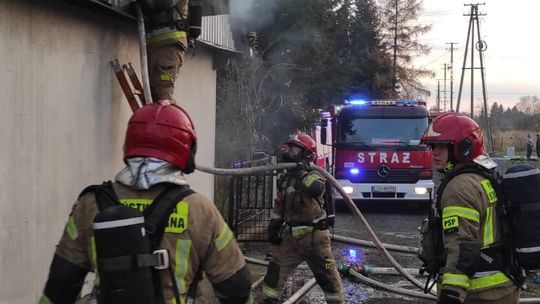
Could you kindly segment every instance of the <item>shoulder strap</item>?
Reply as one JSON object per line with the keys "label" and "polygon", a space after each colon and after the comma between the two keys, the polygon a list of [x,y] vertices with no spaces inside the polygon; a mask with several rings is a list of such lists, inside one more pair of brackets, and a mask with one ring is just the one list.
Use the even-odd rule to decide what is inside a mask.
{"label": "shoulder strap", "polygon": [[151,205],[146,208],[143,213],[145,218],[145,228],[149,236],[153,250],[158,249],[159,245],[160,244],[170,215],[179,201],[191,194],[196,193],[186,185],[179,186],[175,184],[171,184],[164,189],[154,200]]}
{"label": "shoulder strap", "polygon": [[99,212],[105,209],[105,208],[120,204],[117,196],[112,185],[111,180],[103,182],[101,185],[92,185],[87,187],[79,194],[79,198],[87,193],[92,192],[95,196]]}
{"label": "shoulder strap", "polygon": [[[145,220],[145,229],[148,234],[152,250],[158,249],[164,234],[168,219],[179,201],[191,194],[196,193],[186,185],[181,185],[171,184],[163,190],[143,212]],[[168,270],[172,283],[176,303],[180,303],[180,296],[175,277],[171,267],[169,267]],[[160,280],[158,275],[154,272],[153,277],[155,286],[160,286]]]}

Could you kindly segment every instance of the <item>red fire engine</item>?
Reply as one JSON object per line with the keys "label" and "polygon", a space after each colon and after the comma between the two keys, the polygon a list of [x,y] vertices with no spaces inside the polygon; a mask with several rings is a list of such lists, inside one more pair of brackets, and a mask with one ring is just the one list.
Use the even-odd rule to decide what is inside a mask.
{"label": "red fire engine", "polygon": [[[344,105],[331,107],[323,116],[321,123],[317,128],[316,136],[318,144],[318,164],[326,167],[335,177],[353,200],[402,200],[429,201],[432,196],[433,187],[432,174],[432,155],[428,147],[420,144],[421,137],[428,125],[429,114],[425,102],[405,100],[381,100],[369,101],[356,99],[349,101]],[[336,198],[342,198],[336,193]]]}

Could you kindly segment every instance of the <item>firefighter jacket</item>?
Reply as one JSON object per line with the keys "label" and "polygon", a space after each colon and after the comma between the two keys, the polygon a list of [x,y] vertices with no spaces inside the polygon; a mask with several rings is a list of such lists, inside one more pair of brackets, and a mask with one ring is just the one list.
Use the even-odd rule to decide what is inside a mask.
{"label": "firefighter jacket", "polygon": [[[215,285],[227,280],[245,266],[244,258],[234,237],[232,232],[213,203],[198,193],[194,193],[181,200],[169,218],[160,247],[169,251],[170,262],[182,302],[183,304],[189,287],[196,278],[198,270],[202,268],[210,282]],[[86,193],[81,196],[74,206],[59,244],[56,250],[57,255],[77,266],[88,271],[96,272],[96,259],[95,244],[93,240],[92,222],[98,211],[94,193]],[[121,204],[143,211],[164,188],[166,184],[160,183],[146,190],[137,191],[120,183],[113,183],[113,187],[119,199]],[[163,296],[167,303],[174,303],[173,281],[168,268],[159,272]],[[99,271],[96,277],[96,284],[99,285]],[[240,289],[244,286],[235,286]]]}
{"label": "firefighter jacket", "polygon": [[[442,240],[446,257],[443,268],[439,271],[442,276],[442,289],[448,289],[458,292],[461,299],[467,302],[482,299],[488,294],[494,300],[505,296],[516,288],[512,281],[501,271],[504,258],[497,249],[502,239],[500,226],[501,224],[498,220],[496,208],[498,202],[498,198],[495,190],[489,179],[479,174],[473,173],[463,173],[453,176],[442,188],[437,203],[440,208],[442,223]],[[459,171],[459,165],[454,169]]]}
{"label": "firefighter jacket", "polygon": [[[283,175],[278,181],[278,191],[276,201],[271,216],[272,219],[282,219],[286,224],[290,226],[293,237],[300,237],[308,233],[312,232],[314,228],[326,221],[325,203],[323,198],[325,183],[325,179],[320,173],[315,170],[306,171],[304,170],[296,170]],[[319,226],[319,228],[328,228]]]}
{"label": "firefighter jacket", "polygon": [[156,47],[167,45],[179,44],[184,50],[187,49],[188,27],[189,0],[180,0],[178,4],[169,10],[153,12],[148,13],[149,24],[149,28],[147,31],[147,47],[151,50]]}

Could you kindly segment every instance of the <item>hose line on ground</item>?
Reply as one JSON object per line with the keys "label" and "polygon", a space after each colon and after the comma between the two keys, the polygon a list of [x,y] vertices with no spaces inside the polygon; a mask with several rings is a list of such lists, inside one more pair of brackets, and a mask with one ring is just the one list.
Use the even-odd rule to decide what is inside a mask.
{"label": "hose line on ground", "polygon": [[[342,242],[350,244],[354,244],[362,246],[374,247],[378,247],[371,241],[362,240],[343,236],[336,235],[332,235],[332,237],[335,241]],[[394,251],[404,253],[418,254],[418,248],[407,246],[405,246],[390,244],[383,243],[383,245],[386,249],[390,251]]]}
{"label": "hose line on ground", "polygon": [[[358,218],[369,234],[377,248],[382,251],[387,260],[392,264],[392,266],[408,280],[419,288],[423,290],[424,284],[419,281],[406,271],[403,268],[390,254],[383,245],[372,229],[367,221],[352,200],[339,184],[335,178],[325,170],[320,167],[310,163],[310,168],[318,171],[328,180],[329,180],[341,195],[344,200],[353,214]],[[249,175],[277,170],[290,169],[300,166],[300,164],[294,163],[277,163],[279,164],[246,168],[232,169],[228,169],[212,168],[204,166],[197,166],[197,170],[207,173],[221,175]],[[434,295],[433,291],[429,292]]]}

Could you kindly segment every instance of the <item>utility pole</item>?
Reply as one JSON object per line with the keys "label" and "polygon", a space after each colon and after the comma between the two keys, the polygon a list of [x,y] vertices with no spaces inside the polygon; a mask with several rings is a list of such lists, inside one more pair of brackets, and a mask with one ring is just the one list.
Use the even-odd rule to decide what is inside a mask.
{"label": "utility pole", "polygon": [[446,64],[443,64],[443,82],[444,80],[443,85],[443,109],[446,110],[447,101],[447,97],[446,92],[447,94],[447,89],[446,85],[447,81],[446,73],[448,64],[444,63]]}
{"label": "utility pole", "polygon": [[[487,44],[481,38],[480,32],[479,17],[487,14],[478,14],[478,5],[485,5],[485,3],[477,3],[475,4],[464,4],[464,6],[470,6],[470,14],[464,14],[464,16],[469,16],[469,26],[465,48],[460,84],[456,108],[456,112],[459,112],[462,90],[463,88],[464,74],[467,69],[471,71],[471,87],[470,114],[471,118],[474,118],[474,73],[476,69],[480,70],[482,88],[483,98],[483,114],[486,122],[488,137],[487,148],[490,153],[493,152],[493,145],[491,127],[489,120],[486,88],[485,83],[485,74],[483,53],[487,48]],[[474,63],[475,48],[478,53],[480,61],[480,67],[475,67]],[[468,56],[469,40],[471,50],[470,54],[471,58],[470,68],[466,68],[467,54]],[[475,41],[475,25],[476,27],[477,41]]]}
{"label": "utility pole", "polygon": [[394,29],[394,37],[393,68],[393,87],[397,97],[397,86],[396,88],[397,82],[397,47],[398,27],[398,8],[399,0],[395,0],[395,8]]}
{"label": "utility pole", "polygon": [[453,54],[455,49],[458,49],[453,46],[458,43],[454,42],[450,42],[446,44],[449,44],[450,46],[450,64],[448,68],[450,71],[450,111],[453,111],[454,107],[453,106],[453,83],[454,79],[453,72]]}

